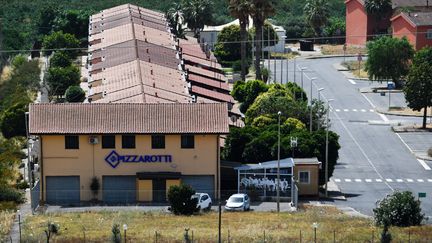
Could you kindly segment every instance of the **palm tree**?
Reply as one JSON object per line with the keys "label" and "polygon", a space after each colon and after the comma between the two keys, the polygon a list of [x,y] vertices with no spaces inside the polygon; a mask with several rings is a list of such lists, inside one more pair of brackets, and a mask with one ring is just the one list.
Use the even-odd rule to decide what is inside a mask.
{"label": "palm tree", "polygon": [[306,19],[314,30],[314,31],[317,36],[321,36],[322,30],[321,31],[322,26],[326,24],[330,15],[328,0],[306,0],[306,3],[304,7],[304,12]]}
{"label": "palm tree", "polygon": [[252,18],[255,29],[256,53],[255,67],[256,73],[256,79],[262,80],[261,73],[261,66],[260,66],[262,46],[261,47],[262,33],[262,29],[265,22],[266,18],[274,15],[275,11],[274,4],[272,0],[249,0],[251,4],[251,10],[250,14]]}
{"label": "palm tree", "polygon": [[232,16],[239,19],[240,28],[241,44],[241,78],[244,82],[247,72],[247,53],[246,46],[248,39],[248,34],[247,30],[249,23],[249,16],[251,9],[251,5],[249,0],[229,0],[229,11]]}
{"label": "palm tree", "polygon": [[182,10],[183,12],[183,7],[181,3],[179,3],[175,2],[169,10],[165,14],[170,27],[172,32],[177,38],[181,38],[183,39],[185,38],[185,34],[184,30],[183,25],[184,20]]}
{"label": "palm tree", "polygon": [[211,24],[212,20],[212,2],[209,0],[185,0],[183,6],[183,15],[189,29],[191,29],[194,33],[194,37],[199,39],[199,33],[204,27],[204,25]]}
{"label": "palm tree", "polygon": [[372,15],[378,17],[385,13],[387,13],[392,10],[392,5],[391,0],[365,0],[365,2],[364,6],[367,13],[367,14]]}

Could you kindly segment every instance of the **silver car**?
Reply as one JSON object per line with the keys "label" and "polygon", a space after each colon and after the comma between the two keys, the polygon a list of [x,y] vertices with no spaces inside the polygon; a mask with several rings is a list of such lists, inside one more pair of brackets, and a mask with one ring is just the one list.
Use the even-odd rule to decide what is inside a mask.
{"label": "silver car", "polygon": [[241,211],[246,211],[250,210],[250,199],[248,195],[246,194],[233,194],[233,196],[232,194],[226,202],[225,209],[225,210],[230,211],[240,210]]}

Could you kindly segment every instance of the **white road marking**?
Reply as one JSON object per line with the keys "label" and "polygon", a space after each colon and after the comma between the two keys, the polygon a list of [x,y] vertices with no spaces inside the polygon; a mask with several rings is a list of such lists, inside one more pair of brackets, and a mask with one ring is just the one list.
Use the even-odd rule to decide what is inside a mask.
{"label": "white road marking", "polygon": [[350,110],[348,109],[344,109],[344,112],[348,112]]}
{"label": "white road marking", "polygon": [[413,153],[412,149],[411,149],[401,137],[398,133],[395,133],[406,147],[408,148],[411,153]]}
{"label": "white road marking", "polygon": [[351,182],[353,180],[349,179],[345,179],[345,182]]}
{"label": "white road marking", "polygon": [[423,166],[425,170],[431,170],[431,168],[427,165],[425,161],[421,159],[417,159],[422,166]]}
{"label": "white road marking", "polygon": [[424,182],[424,180],[422,179],[417,179],[418,182]]}
{"label": "white road marking", "polygon": [[391,179],[386,179],[387,182],[393,182],[393,180]]}
{"label": "white road marking", "polygon": [[342,110],[338,109],[335,109],[336,112],[340,112]]}
{"label": "white road marking", "polygon": [[365,109],[361,109],[361,112],[366,112],[366,110]]}
{"label": "white road marking", "polygon": [[397,182],[403,182],[403,179],[396,179]]}
{"label": "white road marking", "polygon": [[413,179],[406,179],[408,183],[409,182],[414,182]]}
{"label": "white road marking", "polygon": [[370,183],[371,182],[373,181],[370,179],[365,179],[365,181]]}
{"label": "white road marking", "polygon": [[360,179],[355,179],[356,182],[362,182],[362,180]]}
{"label": "white road marking", "polygon": [[382,182],[382,179],[376,179],[376,182]]}
{"label": "white road marking", "polygon": [[339,179],[334,179],[335,182],[341,182],[341,180]]}
{"label": "white road marking", "polygon": [[428,182],[432,182],[432,179],[428,179]]}
{"label": "white road marking", "polygon": [[378,113],[378,114],[384,122],[389,122],[389,119],[383,114]]}
{"label": "white road marking", "polygon": [[376,111],[373,109],[368,110],[371,112],[372,112]]}
{"label": "white road marking", "polygon": [[357,109],[352,109],[353,112],[357,112]]}
{"label": "white road marking", "polygon": [[370,101],[370,99],[366,97],[362,92],[361,94],[368,102],[375,110],[376,106]]}
{"label": "white road marking", "polygon": [[355,85],[356,83],[354,80],[350,79],[347,80],[352,84]]}

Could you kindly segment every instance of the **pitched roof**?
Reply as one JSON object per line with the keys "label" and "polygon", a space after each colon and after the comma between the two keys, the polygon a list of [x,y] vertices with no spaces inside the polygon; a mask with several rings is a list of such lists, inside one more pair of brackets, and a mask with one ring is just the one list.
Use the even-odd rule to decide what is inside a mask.
{"label": "pitched roof", "polygon": [[29,110],[29,130],[30,134],[119,134],[127,133],[140,134],[152,134],[156,133],[167,134],[178,134],[182,133],[203,134],[225,134],[229,132],[227,117],[227,104],[223,103],[215,103],[183,104],[179,103],[167,104],[148,104],[144,103],[136,104],[127,103],[79,104],[53,104],[45,103],[43,104],[31,104]]}
{"label": "pitched roof", "polygon": [[401,17],[408,21],[411,25],[415,27],[418,26],[431,26],[432,24],[432,12],[422,12],[406,13],[404,12],[392,18],[391,21],[393,21],[398,18]]}

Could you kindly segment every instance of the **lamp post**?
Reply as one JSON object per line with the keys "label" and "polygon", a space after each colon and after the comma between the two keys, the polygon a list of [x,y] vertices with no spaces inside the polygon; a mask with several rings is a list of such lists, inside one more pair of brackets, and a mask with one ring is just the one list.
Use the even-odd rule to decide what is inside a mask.
{"label": "lamp post", "polygon": [[312,116],[312,91],[313,81],[317,79],[317,78],[314,77],[310,79],[311,83],[310,84],[310,98],[309,96],[310,102],[310,132],[312,132],[312,119],[313,121]]}
{"label": "lamp post", "polygon": [[277,211],[279,214],[280,210],[280,125],[281,111],[279,111],[278,114],[278,146],[277,163],[277,182],[276,186],[277,192]]}
{"label": "lamp post", "polygon": [[327,100],[326,123],[326,141],[325,160],[325,196],[328,197],[328,144],[329,124],[329,115],[330,103],[331,101],[332,103],[333,99],[329,99]]}
{"label": "lamp post", "polygon": [[316,231],[318,227],[318,223],[316,222],[315,221],[312,225],[312,226],[314,230],[314,242],[316,243],[317,242]]}
{"label": "lamp post", "polygon": [[320,102],[321,101],[320,98],[320,93],[325,89],[323,88],[319,88],[318,91],[318,101]]}
{"label": "lamp post", "polygon": [[[281,61],[280,66],[281,70],[280,77],[280,84],[283,84],[283,63],[284,57],[279,61]],[[283,53],[285,54],[285,43],[283,43],[283,49],[284,49]],[[286,36],[284,36],[280,37],[284,40],[285,40]],[[276,41],[274,44],[276,45]],[[275,39],[274,37],[273,39]],[[288,83],[288,80],[287,81]]]}
{"label": "lamp post", "polygon": [[127,231],[128,227],[127,224],[125,224],[123,225],[124,235],[124,242],[126,243],[127,241]]}
{"label": "lamp post", "polygon": [[300,68],[301,72],[301,89],[302,87],[301,99],[303,102],[303,71],[306,70],[306,67],[302,67]]}
{"label": "lamp post", "polygon": [[18,215],[18,219],[19,223],[18,221],[19,231],[19,242],[23,242],[20,240],[22,239],[21,226],[21,215],[20,210],[17,210]]}

